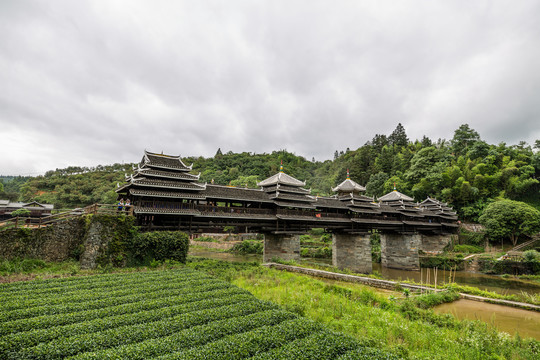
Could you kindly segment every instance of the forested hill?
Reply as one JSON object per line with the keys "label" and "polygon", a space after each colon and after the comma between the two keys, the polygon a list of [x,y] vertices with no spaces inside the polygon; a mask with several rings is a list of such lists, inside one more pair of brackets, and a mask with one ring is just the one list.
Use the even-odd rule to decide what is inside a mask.
{"label": "forested hill", "polygon": [[[540,208],[539,184],[540,168],[540,140],[535,141],[534,148],[523,142],[517,145],[489,144],[482,140],[479,134],[467,125],[462,125],[455,131],[451,140],[433,140],[424,136],[421,140],[409,141],[403,125],[399,124],[390,135],[376,134],[371,141],[355,150],[335,151],[334,159],[322,162],[306,159],[283,150],[265,154],[223,152],[219,149],[213,158],[184,158],[185,163],[193,163],[194,172],[201,172],[201,181],[227,185],[256,187],[256,183],[277,172],[282,160],[285,172],[299,179],[307,181],[307,187],[312,189],[312,194],[329,195],[332,187],[344,180],[348,168],[352,179],[366,186],[368,195],[379,196],[392,190],[395,183],[398,190],[412,196],[420,201],[429,196],[448,202],[466,219],[475,220],[487,204],[497,198],[506,198],[523,201]],[[73,167],[49,172],[42,176],[32,178],[20,187],[21,201],[35,200],[54,204],[58,208],[82,206],[96,202],[112,202],[115,198],[114,189],[117,183],[123,181],[124,173],[131,173],[132,164],[101,166],[90,169]]]}

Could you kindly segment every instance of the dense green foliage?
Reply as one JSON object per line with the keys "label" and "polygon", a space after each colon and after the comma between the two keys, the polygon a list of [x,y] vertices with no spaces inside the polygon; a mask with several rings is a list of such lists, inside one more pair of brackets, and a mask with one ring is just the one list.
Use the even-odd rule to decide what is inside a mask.
{"label": "dense green foliage", "polygon": [[527,204],[522,202],[504,199],[489,204],[480,218],[480,222],[486,227],[486,232],[491,239],[510,239],[514,247],[521,235],[532,235],[540,230],[540,211]]}
{"label": "dense green foliage", "polygon": [[189,246],[189,238],[187,234],[179,231],[160,231],[156,232],[147,232],[136,235],[129,247],[133,258],[137,264],[148,264],[151,260],[162,261],[168,259],[185,263]]}
{"label": "dense green foliage", "polygon": [[[327,195],[332,193],[331,189],[346,178],[346,170],[350,169],[351,178],[366,187],[369,195],[379,196],[392,190],[395,182],[399,191],[412,195],[419,202],[429,196],[447,202],[457,210],[463,218],[476,221],[484,208],[496,198],[505,198],[527,202],[536,207],[540,207],[539,183],[537,179],[540,174],[540,155],[524,142],[510,146],[503,143],[496,145],[486,143],[475,130],[465,124],[458,128],[450,141],[440,139],[435,142],[425,136],[420,140],[410,141],[400,123],[390,135],[377,134],[359,149],[336,152],[333,160],[311,161],[283,150],[265,154],[223,152],[219,150],[214,157],[206,158],[202,157],[186,158],[185,163],[193,162],[193,170],[201,172],[201,180],[226,185],[256,187],[256,183],[278,172],[282,160],[285,172],[301,180],[306,180],[313,194]],[[33,200],[55,204],[56,208],[76,207],[98,202],[111,203],[115,198],[114,189],[117,182],[123,182],[124,172],[130,173],[132,164],[100,166],[93,168],[71,167],[48,172],[43,176],[32,178],[22,186],[20,198],[25,201]]]}
{"label": "dense green foliage", "polygon": [[[197,359],[243,358],[268,353],[268,358],[283,358],[298,346],[305,351],[323,354],[333,358],[351,353],[377,354],[374,359],[389,359],[387,352],[366,347],[352,337],[327,330],[322,325],[282,309],[271,303],[257,299],[247,291],[189,268],[177,270],[154,272],[92,276],[0,285],[0,359],[60,359],[68,357],[75,359],[146,359],[160,356],[164,358]],[[309,342],[313,337],[332,340],[318,343]],[[322,357],[309,356],[310,360]]]}
{"label": "dense green foliage", "polygon": [[45,175],[31,178],[20,187],[20,200],[25,201],[35,200],[41,203],[47,203],[54,204],[55,208],[61,209],[81,207],[96,203],[114,203],[116,199],[116,195],[115,191],[117,183],[123,184],[125,177],[125,173],[131,173],[133,164],[113,164],[115,165],[103,166],[99,165],[95,168],[77,167],[69,167],[65,169],[57,169],[53,171],[48,171]]}
{"label": "dense green foliage", "polygon": [[484,252],[484,249],[481,247],[473,245],[468,245],[464,244],[462,245],[454,245],[453,250],[454,252],[458,252],[470,254],[475,253],[480,253]]}
{"label": "dense green foliage", "polygon": [[263,250],[264,246],[262,241],[254,240],[243,240],[243,241],[234,245],[229,251],[234,252],[240,254],[263,254]]}

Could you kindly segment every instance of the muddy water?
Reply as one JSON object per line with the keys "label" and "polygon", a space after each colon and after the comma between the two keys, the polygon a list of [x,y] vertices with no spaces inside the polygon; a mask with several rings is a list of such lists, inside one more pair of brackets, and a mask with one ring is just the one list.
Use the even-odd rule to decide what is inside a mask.
{"label": "muddy water", "polygon": [[452,303],[439,305],[433,309],[438,313],[449,313],[460,319],[480,320],[485,322],[501,331],[503,331],[513,335],[517,333],[522,337],[531,337],[540,340],[540,313],[536,312],[513,308],[505,306],[461,299]]}

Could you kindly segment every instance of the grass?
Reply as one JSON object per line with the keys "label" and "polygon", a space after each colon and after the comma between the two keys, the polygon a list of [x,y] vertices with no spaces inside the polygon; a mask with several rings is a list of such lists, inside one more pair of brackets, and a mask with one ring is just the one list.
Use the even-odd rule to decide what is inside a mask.
{"label": "grass", "polygon": [[428,308],[446,299],[430,295],[406,299],[393,293],[381,294],[370,288],[361,285],[348,283],[332,284],[307,276],[270,269],[252,264],[224,263],[213,260],[192,260],[188,266],[207,271],[251,292],[258,298],[275,302],[288,310],[315,320],[335,330],[354,336],[365,344],[390,351],[404,358],[433,359],[537,359],[540,354],[540,342],[530,339],[525,340],[498,332],[484,323],[476,321],[458,321],[450,315],[439,315],[422,307]]}

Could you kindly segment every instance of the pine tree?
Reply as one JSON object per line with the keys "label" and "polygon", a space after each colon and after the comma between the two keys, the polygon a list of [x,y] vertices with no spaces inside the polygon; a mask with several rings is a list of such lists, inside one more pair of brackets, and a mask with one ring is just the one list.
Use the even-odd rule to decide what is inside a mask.
{"label": "pine tree", "polygon": [[404,128],[401,123],[398,123],[398,124],[396,128],[388,138],[388,141],[390,145],[394,145],[398,147],[404,147],[408,145],[409,139],[408,139]]}

